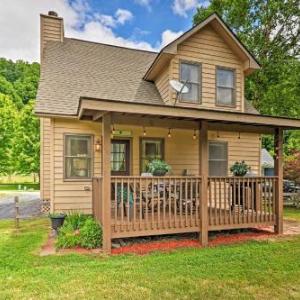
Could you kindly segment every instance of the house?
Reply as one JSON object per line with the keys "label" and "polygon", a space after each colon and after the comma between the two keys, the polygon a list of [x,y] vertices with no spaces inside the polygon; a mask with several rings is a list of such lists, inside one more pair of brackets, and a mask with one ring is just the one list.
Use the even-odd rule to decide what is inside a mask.
{"label": "house", "polygon": [[274,176],[274,160],[270,153],[265,149],[263,148],[261,151],[261,160],[262,176]]}
{"label": "house", "polygon": [[[105,251],[110,252],[112,238],[191,232],[199,232],[201,244],[206,245],[208,241],[208,231],[235,228],[245,228],[260,225],[274,225],[276,233],[282,233],[282,151],[283,129],[300,129],[300,120],[260,115],[246,100],[244,94],[245,77],[259,69],[260,65],[218,15],[214,14],[182,35],[157,53],[79,40],[65,37],[63,21],[54,11],[41,16],[41,75],[35,112],[41,119],[41,194],[43,199],[49,199],[52,212],[77,210],[94,215],[103,225],[103,246]],[[265,177],[261,175],[261,134],[273,134],[275,138],[275,176]],[[153,158],[165,160],[172,168],[167,176],[145,176],[147,165]],[[251,177],[233,177],[229,170],[233,163],[244,159],[251,168]],[[170,79],[185,82],[189,93],[177,94],[169,84]]]}

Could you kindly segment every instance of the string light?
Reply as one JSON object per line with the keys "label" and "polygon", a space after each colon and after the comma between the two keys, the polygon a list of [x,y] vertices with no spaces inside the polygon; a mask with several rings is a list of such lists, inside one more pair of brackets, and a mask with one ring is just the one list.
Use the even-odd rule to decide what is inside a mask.
{"label": "string light", "polygon": [[218,130],[217,133],[217,138],[220,138],[220,135]]}
{"label": "string light", "polygon": [[171,138],[171,129],[169,127],[168,134],[168,138]]}
{"label": "string light", "polygon": [[115,128],[113,123],[112,133],[114,136],[115,132]]}
{"label": "string light", "polygon": [[239,131],[238,139],[241,139],[241,135]]}
{"label": "string light", "polygon": [[194,129],[193,139],[196,140],[197,137],[196,133],[196,129]]}
{"label": "string light", "polygon": [[143,136],[146,136],[147,135],[145,127],[143,127]]}

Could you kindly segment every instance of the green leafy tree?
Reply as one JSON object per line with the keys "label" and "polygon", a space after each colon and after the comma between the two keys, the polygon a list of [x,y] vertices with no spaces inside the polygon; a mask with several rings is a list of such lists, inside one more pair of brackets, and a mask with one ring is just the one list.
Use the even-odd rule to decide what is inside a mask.
{"label": "green leafy tree", "polygon": [[16,142],[15,138],[17,114],[17,109],[13,101],[9,96],[0,93],[0,174],[10,176],[15,172],[16,166],[14,158],[13,160],[14,154],[14,150],[13,152],[15,142]]}
{"label": "green leafy tree", "polygon": [[[253,53],[260,63],[262,68],[246,78],[246,96],[261,113],[270,115],[294,117],[300,118],[300,63],[299,59],[300,39],[300,17],[299,0],[211,0],[209,7],[199,7],[194,17],[194,25],[200,22],[206,17],[216,11],[233,30],[247,47]],[[299,147],[300,142],[298,141],[299,135],[292,134],[293,140],[287,139],[288,145],[292,140],[293,147]],[[273,148],[272,141],[269,139],[264,141],[268,148]],[[291,150],[290,146],[285,147],[287,152]]]}
{"label": "green leafy tree", "polygon": [[39,165],[40,157],[40,142],[39,119],[33,114],[34,106],[34,101],[32,100],[26,104],[20,112],[17,122],[15,137],[16,142],[14,146],[14,155],[16,159],[16,171],[21,174],[27,175],[28,174],[34,174],[38,176],[39,172],[40,163]]}

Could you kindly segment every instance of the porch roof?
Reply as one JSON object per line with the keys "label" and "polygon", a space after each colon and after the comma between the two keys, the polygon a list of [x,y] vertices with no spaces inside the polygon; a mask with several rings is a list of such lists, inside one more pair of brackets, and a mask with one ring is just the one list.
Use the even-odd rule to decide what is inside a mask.
{"label": "porch roof", "polygon": [[[249,127],[260,128],[262,132],[267,132],[275,128],[281,127],[283,129],[300,129],[300,119],[281,117],[277,117],[265,115],[259,115],[228,111],[221,111],[205,109],[178,107],[154,104],[136,103],[130,103],[122,101],[111,101],[103,99],[98,99],[86,97],[81,97],[77,117],[80,119],[90,119],[95,121],[101,119],[104,113],[111,112],[120,117],[120,120],[130,116],[141,117],[145,118],[146,117],[156,118],[158,120],[163,120],[167,119],[184,121],[189,122],[194,122],[198,120],[204,120],[209,121],[210,124],[217,124],[221,122],[222,126],[235,124],[241,127],[247,126]],[[115,123],[118,119],[114,119]]]}

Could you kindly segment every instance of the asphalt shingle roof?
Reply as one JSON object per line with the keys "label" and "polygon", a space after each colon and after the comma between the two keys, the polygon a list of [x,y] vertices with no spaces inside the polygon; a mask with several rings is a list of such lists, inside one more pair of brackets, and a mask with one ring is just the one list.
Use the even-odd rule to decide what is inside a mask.
{"label": "asphalt shingle roof", "polygon": [[[157,53],[102,44],[73,39],[65,38],[63,43],[59,42],[48,42],[45,48],[38,91],[35,111],[40,114],[63,115],[77,115],[79,102],[80,97],[88,97],[100,99],[132,102],[147,103],[159,105],[165,105],[154,83],[143,80],[143,77],[157,55]],[[257,113],[250,103],[245,103],[246,112],[253,113]]]}

